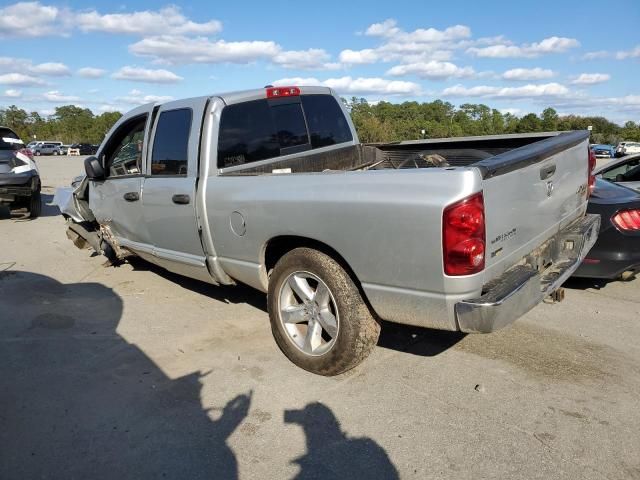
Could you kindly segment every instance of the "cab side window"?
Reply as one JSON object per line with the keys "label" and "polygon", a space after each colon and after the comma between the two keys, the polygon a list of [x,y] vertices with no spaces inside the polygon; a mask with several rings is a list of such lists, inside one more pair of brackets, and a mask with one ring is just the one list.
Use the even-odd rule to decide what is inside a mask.
{"label": "cab side window", "polygon": [[165,111],[161,113],[157,124],[153,146],[151,166],[151,174],[155,176],[186,175],[188,162],[188,150],[192,119],[192,109],[178,109],[176,110]]}
{"label": "cab side window", "polygon": [[142,151],[147,114],[134,118],[122,125],[114,134],[104,149],[105,170],[107,171],[110,178],[124,176],[137,175],[141,174]]}

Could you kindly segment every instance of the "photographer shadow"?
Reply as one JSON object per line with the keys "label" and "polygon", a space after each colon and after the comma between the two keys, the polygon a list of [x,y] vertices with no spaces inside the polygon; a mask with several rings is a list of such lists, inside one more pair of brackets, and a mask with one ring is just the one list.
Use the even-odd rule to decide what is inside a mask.
{"label": "photographer shadow", "polygon": [[297,480],[362,478],[371,479],[395,479],[399,478],[398,472],[383,448],[370,438],[364,437],[349,437],[342,429],[340,423],[331,410],[323,404],[314,402],[299,410],[288,410],[284,412],[284,423],[296,424],[301,426],[305,433],[307,453],[293,462],[300,466],[300,472],[293,478]]}
{"label": "photographer shadow", "polygon": [[246,417],[251,403],[251,393],[239,395],[215,411],[213,420],[201,404],[202,374],[198,372],[171,379],[137,346],[129,342],[117,332],[123,309],[122,299],[111,289],[99,283],[63,284],[49,277],[32,273],[7,270],[0,272],[0,407],[0,478],[4,478],[183,479],[238,478],[237,458],[226,441]]}

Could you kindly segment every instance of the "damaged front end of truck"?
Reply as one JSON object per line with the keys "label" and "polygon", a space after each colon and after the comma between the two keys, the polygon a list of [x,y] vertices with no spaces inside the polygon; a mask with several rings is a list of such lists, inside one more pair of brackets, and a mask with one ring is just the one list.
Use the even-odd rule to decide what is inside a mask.
{"label": "damaged front end of truck", "polygon": [[70,187],[63,187],[56,189],[53,204],[57,205],[67,224],[66,235],[78,249],[93,249],[96,253],[106,256],[112,264],[120,263],[129,253],[120,249],[108,226],[99,224],[89,206],[89,180],[85,174],[74,178]]}

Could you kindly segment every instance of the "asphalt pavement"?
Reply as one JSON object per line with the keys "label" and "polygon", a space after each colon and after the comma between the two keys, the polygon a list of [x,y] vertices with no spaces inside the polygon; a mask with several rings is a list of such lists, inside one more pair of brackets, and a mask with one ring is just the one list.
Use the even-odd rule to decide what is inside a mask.
{"label": "asphalt pavement", "polygon": [[[295,367],[280,353],[271,336],[264,295],[245,287],[217,288],[166,272],[139,260],[113,268],[89,250],[77,250],[65,236],[65,223],[54,206],[44,205],[43,216],[33,221],[0,209],[0,479],[125,479],[272,478],[561,479],[640,478],[640,280],[617,282],[571,281],[561,304],[541,304],[510,327],[490,335],[467,335],[385,324],[379,345],[367,361],[347,374],[332,378],[315,376]],[[43,200],[50,204],[55,189],[82,172],[82,157],[42,157]]]}

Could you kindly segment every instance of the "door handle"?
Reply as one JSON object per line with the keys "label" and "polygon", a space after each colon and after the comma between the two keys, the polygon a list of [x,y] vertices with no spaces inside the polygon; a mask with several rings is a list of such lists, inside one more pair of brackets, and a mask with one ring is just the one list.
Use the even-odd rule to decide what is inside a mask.
{"label": "door handle", "polygon": [[540,180],[544,180],[550,177],[554,174],[556,170],[556,166],[555,164],[551,164],[541,168],[540,171]]}
{"label": "door handle", "polygon": [[138,201],[139,199],[139,194],[136,192],[128,192],[123,195],[124,200],[131,202]]}
{"label": "door handle", "polygon": [[172,199],[173,203],[178,204],[189,204],[190,202],[190,196],[186,194],[176,194],[172,196]]}

